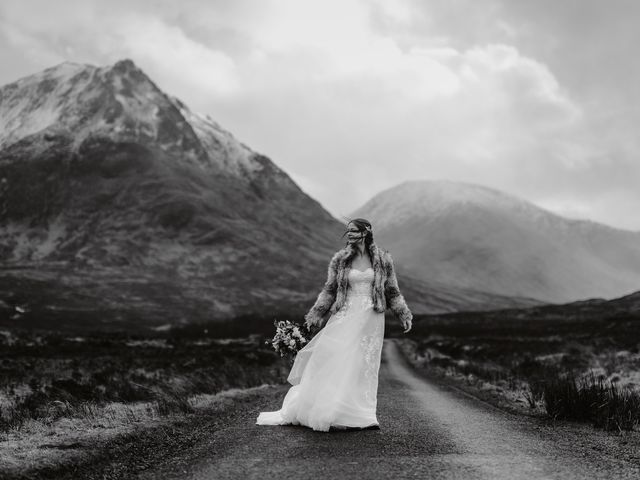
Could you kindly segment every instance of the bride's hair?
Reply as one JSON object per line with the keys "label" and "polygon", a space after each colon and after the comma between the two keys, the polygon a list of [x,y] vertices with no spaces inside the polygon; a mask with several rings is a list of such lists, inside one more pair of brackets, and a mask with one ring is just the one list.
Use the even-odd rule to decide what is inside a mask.
{"label": "bride's hair", "polygon": [[[365,251],[369,253],[369,247],[373,241],[373,236],[371,223],[367,220],[363,218],[356,218],[354,219],[348,219],[347,224],[352,223],[356,226],[360,232],[366,234],[364,239],[365,243]],[[348,233],[347,229],[342,236],[343,237]]]}

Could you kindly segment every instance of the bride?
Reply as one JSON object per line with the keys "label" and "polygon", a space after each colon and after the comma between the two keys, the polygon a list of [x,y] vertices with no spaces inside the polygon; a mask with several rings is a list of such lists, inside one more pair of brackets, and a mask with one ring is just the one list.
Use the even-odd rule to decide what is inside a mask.
{"label": "bride", "polygon": [[303,425],[318,431],[334,429],[379,427],[376,416],[378,377],[384,332],[384,312],[388,307],[399,318],[406,334],[412,327],[412,315],[399,290],[392,259],[389,253],[382,250],[374,243],[371,224],[366,219],[358,218],[350,221],[347,226],[347,246],[333,255],[328,268],[328,278],[314,305],[304,317],[307,327],[317,327],[321,329],[297,354],[287,380],[292,386],[287,392],[280,410],[259,413],[256,423],[260,425]]}

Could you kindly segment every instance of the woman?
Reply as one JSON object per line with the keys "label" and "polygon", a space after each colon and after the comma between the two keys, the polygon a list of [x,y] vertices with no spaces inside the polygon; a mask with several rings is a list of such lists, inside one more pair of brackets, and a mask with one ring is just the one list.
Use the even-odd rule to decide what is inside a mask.
{"label": "woman", "polygon": [[[399,290],[391,256],[377,247],[373,240],[371,224],[366,219],[358,218],[347,223],[347,246],[335,253],[328,266],[328,278],[314,305],[305,316],[306,326],[322,328],[297,354],[287,380],[292,386],[287,393],[280,410],[260,413],[256,423],[260,425],[304,425],[318,431],[329,431],[331,427],[339,429],[379,427],[376,416],[378,377],[384,332],[384,311],[389,307],[400,320],[406,333],[411,329],[412,315]],[[330,316],[325,325],[325,316]]]}

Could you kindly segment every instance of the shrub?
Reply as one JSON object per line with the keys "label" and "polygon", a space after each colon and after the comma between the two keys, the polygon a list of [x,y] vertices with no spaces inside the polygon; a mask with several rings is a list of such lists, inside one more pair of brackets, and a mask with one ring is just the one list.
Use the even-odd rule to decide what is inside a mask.
{"label": "shrub", "polygon": [[595,426],[610,430],[632,430],[640,421],[640,393],[628,387],[620,387],[592,374],[579,380],[572,375],[565,374],[545,380],[543,397],[547,414],[554,419],[562,419],[591,422]]}

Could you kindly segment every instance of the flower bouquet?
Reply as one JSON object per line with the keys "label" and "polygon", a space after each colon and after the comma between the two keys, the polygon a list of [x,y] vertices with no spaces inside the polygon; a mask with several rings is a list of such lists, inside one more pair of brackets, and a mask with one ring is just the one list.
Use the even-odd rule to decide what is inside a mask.
{"label": "flower bouquet", "polygon": [[271,344],[275,351],[282,357],[286,356],[291,360],[303,346],[309,342],[310,338],[310,333],[305,324],[299,325],[288,320],[282,320],[280,321],[274,320],[274,325],[276,329],[276,333],[271,341],[267,340],[264,344]]}

